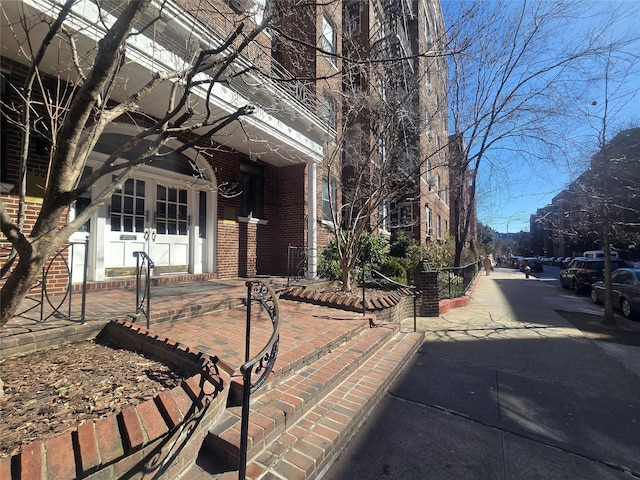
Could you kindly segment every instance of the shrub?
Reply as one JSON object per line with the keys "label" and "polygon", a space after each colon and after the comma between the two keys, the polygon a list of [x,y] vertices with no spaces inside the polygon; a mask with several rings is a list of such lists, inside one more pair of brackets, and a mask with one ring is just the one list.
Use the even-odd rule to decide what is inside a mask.
{"label": "shrub", "polygon": [[406,285],[407,283],[407,274],[406,270],[402,264],[397,258],[393,257],[387,257],[380,266],[380,272],[386,276],[399,283]]}

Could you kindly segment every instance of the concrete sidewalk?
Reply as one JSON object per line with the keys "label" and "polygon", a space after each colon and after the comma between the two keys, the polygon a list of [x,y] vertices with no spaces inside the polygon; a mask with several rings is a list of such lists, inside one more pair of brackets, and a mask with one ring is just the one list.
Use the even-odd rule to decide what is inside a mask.
{"label": "concrete sidewalk", "polygon": [[[359,432],[324,478],[332,480],[353,479],[542,479],[617,479],[640,478],[640,354],[640,347],[609,344],[589,340],[556,311],[579,309],[596,313],[602,311],[569,292],[558,295],[557,287],[536,278],[525,279],[521,273],[508,269],[497,269],[489,276],[479,278],[469,306],[452,310],[437,318],[418,319],[418,329],[427,332],[424,345]],[[413,328],[412,319],[405,327]]]}

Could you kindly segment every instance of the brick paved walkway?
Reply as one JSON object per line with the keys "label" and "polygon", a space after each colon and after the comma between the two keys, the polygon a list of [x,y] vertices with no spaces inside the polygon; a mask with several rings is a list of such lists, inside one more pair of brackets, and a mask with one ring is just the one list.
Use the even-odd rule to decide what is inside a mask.
{"label": "brick paved walkway", "polygon": [[[151,287],[151,320],[150,329],[160,335],[218,357],[235,370],[244,362],[246,319],[246,288],[244,279],[230,279]],[[107,321],[120,318],[131,319],[135,313],[136,289],[95,290],[87,292],[85,325],[79,323],[81,295],[75,292],[72,298],[71,319],[52,317],[42,322],[38,321],[41,309],[36,308],[0,327],[0,358],[66,343],[70,338],[77,340],[94,337]],[[307,358],[315,356],[327,345],[342,337],[347,338],[355,331],[368,326],[368,318],[357,313],[292,301],[279,300],[281,317],[280,351],[275,373],[285,373]],[[255,318],[252,323],[252,356],[265,345],[271,333],[271,324],[263,308],[254,307]],[[276,287],[283,286],[279,279],[271,279],[269,283]],[[146,319],[139,317],[136,321],[144,326]],[[24,305],[30,306],[34,302],[27,300]],[[44,314],[52,308],[48,304]]]}

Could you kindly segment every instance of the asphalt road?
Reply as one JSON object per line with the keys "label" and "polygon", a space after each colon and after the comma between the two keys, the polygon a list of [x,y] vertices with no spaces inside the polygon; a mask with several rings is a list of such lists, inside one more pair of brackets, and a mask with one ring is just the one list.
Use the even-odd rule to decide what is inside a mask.
{"label": "asphalt road", "polygon": [[[590,339],[557,311],[579,312],[595,316],[602,313],[602,307],[593,305],[589,298],[560,288],[557,268],[550,267],[528,280],[516,270],[498,268],[488,277],[480,278],[469,306],[452,310],[440,317],[418,319],[419,329],[425,331],[425,342],[418,352],[324,478],[329,480],[386,479],[410,480],[525,479],[621,479],[640,478],[640,347]],[[412,319],[405,327],[412,328]]]}

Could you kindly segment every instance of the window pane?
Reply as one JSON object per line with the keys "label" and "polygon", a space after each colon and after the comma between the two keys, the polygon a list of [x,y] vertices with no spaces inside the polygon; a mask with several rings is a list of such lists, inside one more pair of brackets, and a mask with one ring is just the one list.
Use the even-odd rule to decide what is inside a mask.
{"label": "window pane", "polygon": [[207,222],[207,195],[205,191],[200,191],[199,194],[199,238],[206,238]]}
{"label": "window pane", "polygon": [[158,234],[165,234],[166,232],[166,226],[165,222],[157,222],[156,225],[156,229]]}
{"label": "window pane", "polygon": [[135,221],[136,229],[135,231],[138,232],[143,232],[144,230],[144,218],[139,216],[137,216]]}
{"label": "window pane", "polygon": [[123,218],[123,223],[124,223],[123,227],[123,231],[128,232],[133,232],[133,218],[129,216]]}
{"label": "window pane", "polygon": [[133,195],[134,191],[133,192],[134,181],[131,179],[129,179],[125,181],[124,186],[124,193],[127,195]]}
{"label": "window pane", "polygon": [[111,231],[121,231],[120,217],[112,215],[111,218]]}
{"label": "window pane", "polygon": [[179,192],[179,202],[183,204],[186,204],[187,202],[187,191],[181,189]]}
{"label": "window pane", "polygon": [[133,198],[131,197],[125,197],[124,200],[124,213],[131,214],[133,214]]}

